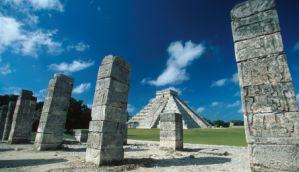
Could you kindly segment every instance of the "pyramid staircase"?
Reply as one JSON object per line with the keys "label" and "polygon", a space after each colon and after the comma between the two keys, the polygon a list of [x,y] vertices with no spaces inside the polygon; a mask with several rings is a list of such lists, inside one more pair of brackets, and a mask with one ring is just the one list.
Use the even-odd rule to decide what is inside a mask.
{"label": "pyramid staircase", "polygon": [[177,92],[170,90],[163,90],[156,92],[156,98],[151,101],[150,103],[143,107],[143,109],[132,118],[128,122],[128,126],[131,128],[159,128],[159,123],[160,115],[164,113],[178,113],[182,115],[183,122],[183,126],[185,129],[190,128],[207,128],[212,126],[201,117],[197,114],[185,103],[177,96]]}

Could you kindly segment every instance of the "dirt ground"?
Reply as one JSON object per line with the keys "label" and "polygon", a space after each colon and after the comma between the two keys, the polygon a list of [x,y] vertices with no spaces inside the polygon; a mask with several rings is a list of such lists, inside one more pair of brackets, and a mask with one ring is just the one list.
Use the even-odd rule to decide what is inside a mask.
{"label": "dirt ground", "polygon": [[30,172],[99,172],[103,171],[114,172],[126,171],[141,172],[152,172],[156,171],[177,172],[229,172],[249,172],[248,156],[246,147],[215,146],[213,145],[205,145],[185,144],[183,151],[170,152],[168,151],[159,150],[158,142],[141,141],[129,140],[127,145],[124,147],[125,151],[125,159],[122,165],[98,167],[90,163],[85,163],[85,155],[86,145],[70,141],[65,141],[62,150],[56,151],[46,151],[38,152],[33,149],[33,144],[11,145],[4,143],[0,143],[0,171],[9,172],[19,171]]}

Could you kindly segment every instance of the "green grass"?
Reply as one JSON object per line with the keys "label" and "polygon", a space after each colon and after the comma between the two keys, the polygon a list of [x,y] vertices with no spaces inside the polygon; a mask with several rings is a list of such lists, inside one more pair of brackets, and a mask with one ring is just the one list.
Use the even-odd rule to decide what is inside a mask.
{"label": "green grass", "polygon": [[[238,146],[246,146],[245,133],[244,128],[224,128],[222,129],[188,129],[183,131],[184,135],[184,143],[201,144],[221,145]],[[141,140],[155,141],[159,141],[159,129],[128,129],[128,139]]]}

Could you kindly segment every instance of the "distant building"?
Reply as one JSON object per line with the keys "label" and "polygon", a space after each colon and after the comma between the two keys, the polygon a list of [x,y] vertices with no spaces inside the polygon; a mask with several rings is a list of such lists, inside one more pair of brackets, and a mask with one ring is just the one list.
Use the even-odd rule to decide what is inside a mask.
{"label": "distant building", "polygon": [[205,120],[195,112],[184,102],[179,98],[177,92],[169,90],[156,91],[156,97],[148,104],[138,113],[128,121],[128,128],[159,128],[160,115],[164,113],[178,113],[182,115],[183,125],[183,129],[194,128],[207,128],[212,126]]}

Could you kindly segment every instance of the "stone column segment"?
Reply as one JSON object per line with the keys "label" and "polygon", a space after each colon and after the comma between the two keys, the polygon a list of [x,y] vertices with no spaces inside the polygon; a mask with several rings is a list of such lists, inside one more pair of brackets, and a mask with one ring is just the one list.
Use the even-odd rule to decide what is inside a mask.
{"label": "stone column segment", "polygon": [[3,132],[2,141],[8,140],[9,135],[11,128],[13,117],[14,112],[16,103],[15,101],[10,101],[8,105],[8,109],[5,122],[4,128]]}
{"label": "stone column segment", "polygon": [[68,110],[73,86],[73,79],[65,75],[59,74],[55,74],[53,79],[50,80],[48,88],[48,92],[44,103],[40,120],[35,141],[35,146],[37,150],[54,150],[60,148],[63,140],[63,136],[66,120]]}
{"label": "stone column segment", "polygon": [[164,113],[160,115],[160,149],[173,150],[179,150],[183,149],[183,129],[182,118],[181,114],[175,113]]}
{"label": "stone column segment", "polygon": [[127,109],[128,96],[129,92],[131,67],[128,63],[116,56],[109,55],[104,58],[99,69],[92,109],[92,120],[89,126],[89,132],[87,144],[86,159],[87,162],[92,162],[98,165],[108,165],[121,162],[124,158],[123,141],[126,133]]}
{"label": "stone column segment", "polygon": [[299,171],[299,116],[297,107],[296,98],[290,73],[283,46],[280,30],[278,15],[275,6],[275,0],[248,0],[235,6],[231,12],[233,37],[235,46],[235,54],[238,67],[245,126],[246,137],[248,144],[250,159],[250,164],[252,171],[258,172],[271,171]]}
{"label": "stone column segment", "polygon": [[12,144],[25,143],[30,143],[31,139],[32,124],[33,122],[34,113],[36,105],[36,97],[33,97],[33,95],[32,91],[24,90],[22,90],[18,99],[16,103],[15,112],[14,110],[13,120],[9,137],[8,142]]}
{"label": "stone column segment", "polygon": [[4,137],[3,136],[5,123],[7,117],[7,113],[8,107],[7,105],[2,105],[0,108],[0,138]]}

